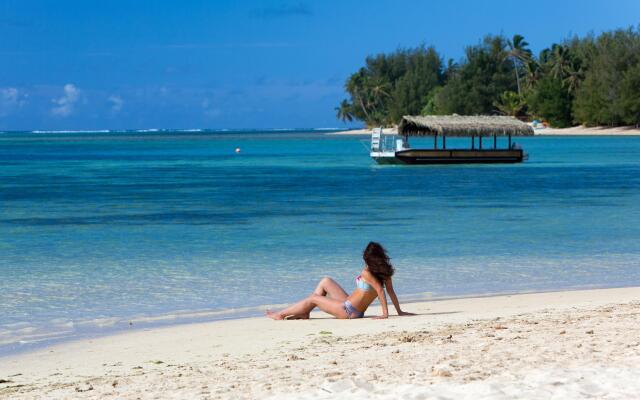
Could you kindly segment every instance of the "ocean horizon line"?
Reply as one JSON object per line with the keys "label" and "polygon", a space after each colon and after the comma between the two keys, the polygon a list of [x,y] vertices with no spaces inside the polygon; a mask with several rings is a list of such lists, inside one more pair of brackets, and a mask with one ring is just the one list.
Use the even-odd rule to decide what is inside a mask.
{"label": "ocean horizon line", "polygon": [[23,133],[46,134],[77,133],[164,133],[168,132],[187,133],[213,133],[236,132],[301,132],[316,131],[320,132],[325,131],[329,132],[338,131],[346,131],[364,129],[363,127],[295,127],[293,128],[156,128],[124,129],[62,129],[58,130],[54,129],[12,130],[0,130],[0,134],[16,134]]}

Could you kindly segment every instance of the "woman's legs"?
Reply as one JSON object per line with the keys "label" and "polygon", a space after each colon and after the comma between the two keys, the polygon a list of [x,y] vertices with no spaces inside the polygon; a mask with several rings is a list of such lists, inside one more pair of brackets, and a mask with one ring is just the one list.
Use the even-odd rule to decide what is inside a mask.
{"label": "woman's legs", "polygon": [[339,300],[343,302],[347,300],[348,295],[342,287],[330,277],[326,277],[321,279],[313,293],[322,296],[328,296],[334,299]]}
{"label": "woman's legs", "polygon": [[[330,277],[323,277],[320,281],[313,293],[320,296],[327,296],[339,300],[343,302],[348,299],[348,295],[341,286]],[[310,319],[310,311],[304,314],[289,315],[289,319]]]}
{"label": "woman's legs", "polygon": [[341,319],[349,318],[344,308],[344,301],[320,295],[314,293],[305,299],[278,312],[267,311],[267,316],[273,319],[283,319],[287,316],[307,316],[316,307],[320,308],[323,311]]}
{"label": "woman's legs", "polygon": [[294,319],[308,319],[311,311],[316,307],[338,318],[343,318],[347,317],[343,307],[343,302],[348,299],[348,295],[340,285],[331,278],[325,276],[318,284],[312,295],[301,301],[278,312],[267,312],[268,316],[275,319],[282,319],[285,317],[291,317]]}

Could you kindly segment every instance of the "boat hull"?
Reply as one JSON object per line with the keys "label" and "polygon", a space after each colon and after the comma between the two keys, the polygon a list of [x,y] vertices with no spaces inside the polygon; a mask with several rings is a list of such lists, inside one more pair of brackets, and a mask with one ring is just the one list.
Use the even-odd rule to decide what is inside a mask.
{"label": "boat hull", "polygon": [[395,152],[395,156],[373,157],[378,164],[397,164],[414,165],[437,164],[462,164],[507,163],[515,163],[522,162],[524,158],[523,150],[519,149],[501,150],[466,150],[462,149],[442,150],[411,149]]}

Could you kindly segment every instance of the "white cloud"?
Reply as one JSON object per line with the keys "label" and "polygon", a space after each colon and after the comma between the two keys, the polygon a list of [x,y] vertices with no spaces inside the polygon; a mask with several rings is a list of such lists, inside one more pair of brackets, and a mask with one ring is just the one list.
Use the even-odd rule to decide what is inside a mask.
{"label": "white cloud", "polygon": [[64,92],[63,96],[51,100],[55,105],[51,110],[52,115],[62,117],[66,117],[72,114],[74,110],[75,105],[80,97],[80,91],[75,85],[71,84],[67,84],[63,87]]}
{"label": "white cloud", "polygon": [[121,111],[123,106],[124,102],[120,96],[116,95],[112,95],[107,99],[111,106],[111,110],[113,113],[117,113]]}
{"label": "white cloud", "polygon": [[8,115],[20,108],[26,103],[26,99],[27,95],[23,93],[23,91],[13,87],[9,87],[5,88],[0,88],[0,118]]}

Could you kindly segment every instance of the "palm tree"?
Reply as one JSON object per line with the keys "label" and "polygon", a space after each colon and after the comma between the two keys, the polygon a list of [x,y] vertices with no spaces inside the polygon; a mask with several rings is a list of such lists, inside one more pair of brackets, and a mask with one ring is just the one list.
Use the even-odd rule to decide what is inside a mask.
{"label": "palm tree", "polygon": [[345,89],[351,94],[355,104],[356,102],[361,109],[367,121],[371,119],[367,108],[368,102],[364,103],[368,96],[366,92],[367,84],[367,80],[364,69],[361,69],[357,74],[353,74],[345,86]]}
{"label": "palm tree", "polygon": [[525,88],[530,89],[535,86],[535,85],[540,79],[542,75],[542,70],[540,64],[536,60],[532,58],[524,65],[525,69]]}
{"label": "palm tree", "polygon": [[458,70],[459,66],[452,58],[448,59],[446,68],[444,71],[444,80],[445,82],[449,80],[455,73]]}
{"label": "palm tree", "polygon": [[528,49],[529,43],[524,40],[524,37],[518,34],[515,34],[512,39],[507,41],[507,45],[509,50],[507,53],[507,58],[511,59],[514,64],[517,84],[518,91],[518,95],[521,95],[521,90],[519,68],[518,70],[519,64],[526,64],[531,58],[531,50]]}
{"label": "palm tree", "polygon": [[385,104],[383,99],[385,98],[391,97],[390,90],[391,86],[385,79],[381,78],[375,78],[367,81],[368,85],[366,89],[367,97],[366,95],[368,107],[372,110],[374,122],[378,123],[378,120],[380,116],[378,106],[382,107],[384,109]]}
{"label": "palm tree", "polygon": [[544,48],[540,53],[538,59],[539,60],[539,64],[545,64],[549,62],[551,58],[551,49],[549,48]]}
{"label": "palm tree", "polygon": [[524,100],[521,95],[511,91],[505,91],[500,97],[499,101],[494,101],[494,105],[501,114],[510,116],[517,117],[523,109],[525,105]]}
{"label": "palm tree", "polygon": [[564,70],[565,76],[563,83],[567,89],[570,94],[574,94],[580,84],[584,78],[584,70],[580,64],[574,60],[571,60],[566,66]]}
{"label": "palm tree", "polygon": [[347,122],[352,122],[354,118],[352,112],[352,106],[347,100],[343,100],[338,107],[335,108],[337,114],[336,115],[337,119],[341,120],[346,123]]}
{"label": "palm tree", "polygon": [[370,90],[371,94],[376,102],[383,97],[390,97],[389,89],[391,85],[383,79],[379,78],[375,78],[371,84]]}
{"label": "palm tree", "polygon": [[569,49],[564,45],[554,44],[551,49],[551,53],[550,57],[551,65],[550,71],[549,71],[554,78],[564,80],[567,74],[569,68],[570,62],[570,58]]}

